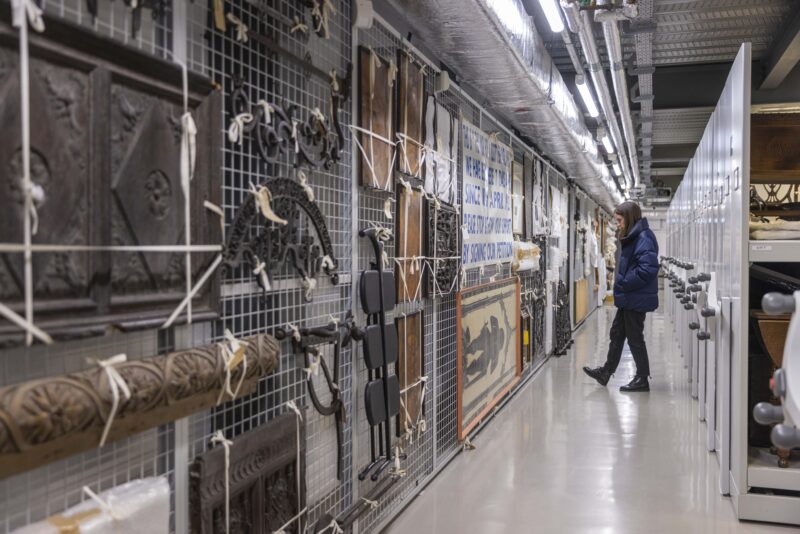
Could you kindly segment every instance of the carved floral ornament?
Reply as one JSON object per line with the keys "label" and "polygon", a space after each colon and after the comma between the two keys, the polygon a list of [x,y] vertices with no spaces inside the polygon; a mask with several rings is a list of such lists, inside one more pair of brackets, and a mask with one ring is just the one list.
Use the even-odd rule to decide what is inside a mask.
{"label": "carved floral ornament", "polygon": [[[121,397],[107,442],[113,441],[177,419],[210,407],[227,398],[224,393],[231,383],[240,383],[238,394],[247,394],[261,378],[273,372],[278,367],[279,345],[270,335],[258,335],[241,340],[240,364],[231,365],[223,343],[185,350],[115,365],[115,369],[130,390],[130,398]],[[113,398],[109,375],[99,366],[80,372],[21,383],[0,388],[0,479],[96,447],[112,410]]]}

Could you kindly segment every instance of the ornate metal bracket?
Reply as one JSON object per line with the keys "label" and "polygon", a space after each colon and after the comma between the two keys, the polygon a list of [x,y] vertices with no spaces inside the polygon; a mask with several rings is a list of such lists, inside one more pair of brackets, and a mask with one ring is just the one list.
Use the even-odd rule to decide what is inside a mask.
{"label": "ornate metal bracket", "polygon": [[[337,478],[342,481],[343,473],[343,426],[346,422],[346,413],[339,384],[341,357],[341,350],[349,345],[352,339],[361,339],[361,334],[355,325],[352,314],[349,312],[342,323],[332,322],[323,327],[311,328],[298,328],[297,333],[298,337],[294,337],[292,332],[280,327],[276,332],[276,338],[280,340],[291,337],[294,354],[303,354],[306,369],[312,369],[314,365],[318,365],[321,369],[331,397],[330,403],[325,404],[321,401],[314,385],[313,373],[309,372],[306,380],[309,396],[316,410],[323,416],[336,415],[337,445]],[[320,355],[320,346],[331,344],[334,346],[333,371],[328,367],[325,359]]]}
{"label": "ornate metal bracket", "polygon": [[[303,281],[314,279],[321,270],[328,276],[333,284],[338,284],[339,278],[337,271],[338,264],[335,258],[331,240],[324,217],[316,203],[311,201],[305,189],[299,184],[288,178],[274,177],[266,179],[262,186],[270,190],[273,211],[281,218],[287,221],[286,225],[271,223],[261,229],[256,235],[251,237],[251,230],[260,212],[254,195],[248,195],[242,203],[230,231],[223,255],[224,268],[236,268],[244,261],[256,270],[263,261],[270,283],[275,269],[289,262]],[[301,209],[316,231],[317,237],[303,231],[299,217]],[[266,290],[261,278],[257,277],[258,283]],[[306,302],[311,300],[307,291]]]}
{"label": "ornate metal bracket", "polygon": [[284,103],[280,105],[261,101],[253,105],[241,79],[236,77],[234,81],[235,88],[231,95],[231,108],[235,117],[247,114],[252,115],[252,121],[243,124],[244,133],[253,135],[260,158],[269,163],[277,163],[281,157],[292,153],[296,155],[296,166],[307,165],[328,170],[340,160],[345,141],[343,129],[339,120],[339,112],[349,95],[350,64],[346,77],[340,77],[333,71],[331,75],[330,119],[317,112],[310,113],[304,121],[298,118],[298,105]]}

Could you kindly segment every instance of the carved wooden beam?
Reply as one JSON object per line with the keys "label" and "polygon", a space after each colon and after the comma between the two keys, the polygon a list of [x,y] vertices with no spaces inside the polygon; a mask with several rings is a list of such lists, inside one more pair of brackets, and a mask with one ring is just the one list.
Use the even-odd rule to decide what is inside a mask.
{"label": "carved wooden beam", "polygon": [[[96,367],[81,372],[26,382],[0,388],[0,479],[97,447],[112,405],[112,396],[106,371]],[[107,440],[113,441],[180,418],[215,405],[225,384],[225,365],[219,343],[120,364],[115,367],[131,390],[131,399],[122,397]],[[279,345],[271,335],[258,335],[245,339],[247,363],[246,375],[239,395],[245,395],[252,391],[259,379],[275,370],[279,360]],[[231,383],[235,386],[241,378],[244,366],[240,365],[232,371]]]}

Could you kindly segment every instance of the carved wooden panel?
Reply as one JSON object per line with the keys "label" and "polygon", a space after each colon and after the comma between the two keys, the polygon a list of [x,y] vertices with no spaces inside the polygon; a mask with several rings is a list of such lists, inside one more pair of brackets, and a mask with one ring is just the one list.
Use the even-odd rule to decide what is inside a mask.
{"label": "carved wooden panel", "polygon": [[420,190],[399,186],[397,208],[396,256],[399,262],[396,267],[397,302],[417,301],[423,296],[422,277],[422,268],[424,264],[423,251],[424,212],[423,208],[424,196]]}
{"label": "carved wooden panel", "polygon": [[437,210],[433,205],[429,204],[428,217],[428,248],[431,259],[431,291],[436,295],[447,294],[457,289],[457,280],[460,265],[459,258],[461,253],[459,245],[459,238],[461,234],[459,213],[453,208],[442,204]]}
{"label": "carved wooden panel", "polygon": [[[44,190],[44,199],[38,207],[39,230],[32,242],[43,245],[120,246],[172,246],[184,244],[184,199],[179,174],[181,123],[183,108],[181,68],[85,31],[61,20],[46,18],[47,32],[31,35],[31,107],[32,181]],[[184,252],[127,252],[94,250],[90,252],[38,252],[34,254],[34,317],[36,325],[58,339],[101,334],[111,325],[124,330],[161,325],[185,295]],[[4,127],[0,134],[0,242],[21,243],[23,239],[21,176],[19,67],[16,30],[0,22],[0,119]],[[205,78],[189,76],[189,106],[198,128],[196,168],[190,198],[193,244],[221,244],[219,220],[202,206],[205,199],[220,204],[221,142],[221,96]],[[21,253],[0,254],[0,300],[20,314],[24,308],[23,257]],[[194,320],[214,318],[219,286],[214,276],[193,302]],[[0,344],[15,344],[23,338],[17,327],[0,320]],[[195,280],[205,271],[214,253],[192,254],[192,264]]]}
{"label": "carved wooden panel", "polygon": [[360,159],[360,183],[364,186],[390,190],[392,184],[394,141],[393,135],[394,101],[393,86],[395,82],[389,63],[368,48],[360,47],[359,52],[360,70],[359,85],[360,127],[374,135],[359,132],[359,141],[363,150]]}
{"label": "carved wooden panel", "polygon": [[[297,440],[297,417],[291,413],[282,415],[251,431],[234,438],[230,451],[230,532],[238,534],[264,534],[275,532],[296,515],[305,505],[306,492],[305,479],[305,428],[301,422],[299,444]],[[223,447],[216,446],[195,460],[190,473],[190,498],[191,532],[198,534],[225,533],[225,456]],[[300,519],[286,529],[286,533],[303,533],[304,520]],[[297,468],[298,449],[300,453],[300,473]]]}
{"label": "carved wooden panel", "polygon": [[422,165],[424,152],[422,146],[424,142],[423,129],[424,85],[425,77],[421,68],[406,52],[402,51],[399,54],[399,99],[397,132],[406,136],[399,139],[400,144],[397,150],[398,167],[400,171],[418,178],[422,176],[423,169]]}
{"label": "carved wooden panel", "polygon": [[411,315],[401,316],[395,319],[397,331],[399,347],[398,351],[397,372],[401,391],[408,390],[401,395],[406,408],[400,411],[399,422],[397,429],[400,436],[408,429],[413,429],[418,422],[424,410],[424,400],[422,396],[423,386],[419,379],[424,375],[424,357],[423,312],[420,311]]}
{"label": "carved wooden panel", "polygon": [[753,182],[761,183],[783,179],[793,179],[800,180],[800,114],[796,113],[789,114],[754,114],[751,118],[751,178]]}
{"label": "carved wooden panel", "polygon": [[[81,372],[31,381],[0,388],[0,478],[24,471],[96,447],[99,442],[113,403],[107,373],[98,366]],[[118,364],[115,368],[131,390],[131,399],[121,398],[107,442],[111,442],[215,405],[225,384],[225,362],[218,344]],[[265,334],[244,339],[246,346],[247,369],[240,365],[232,371],[231,382],[236,385],[245,373],[240,396],[250,391],[261,378],[273,371],[278,366],[279,346],[275,339]]]}

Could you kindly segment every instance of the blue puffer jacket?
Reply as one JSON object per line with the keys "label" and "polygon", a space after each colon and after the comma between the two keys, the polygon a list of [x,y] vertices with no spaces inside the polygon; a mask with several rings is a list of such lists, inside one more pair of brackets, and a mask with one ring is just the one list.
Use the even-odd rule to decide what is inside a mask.
{"label": "blue puffer jacket", "polygon": [[652,312],[658,308],[658,281],[657,277],[659,270],[658,254],[659,250],[655,235],[650,229],[647,219],[643,218],[637,222],[620,243],[621,249],[620,257],[616,270],[614,290],[615,305],[619,308],[642,312]]}

